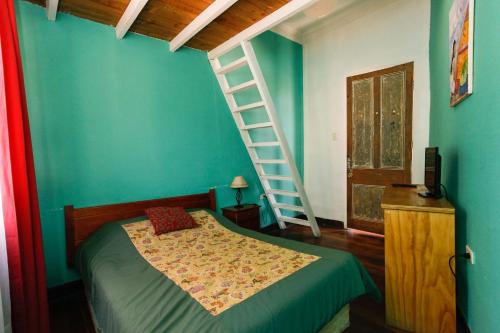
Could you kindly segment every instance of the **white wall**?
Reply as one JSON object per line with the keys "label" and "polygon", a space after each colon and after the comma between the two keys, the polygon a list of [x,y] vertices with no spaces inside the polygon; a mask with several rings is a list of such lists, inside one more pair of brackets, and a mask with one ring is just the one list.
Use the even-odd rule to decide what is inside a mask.
{"label": "white wall", "polygon": [[346,129],[347,125],[346,108],[346,78],[350,76],[414,61],[413,150],[412,181],[416,183],[423,183],[424,149],[428,145],[430,96],[429,59],[430,0],[366,0],[359,3],[309,29],[304,35],[304,71],[305,181],[305,186],[316,216],[343,221],[347,219],[346,152]]}
{"label": "white wall", "polygon": [[3,211],[2,200],[1,196],[2,192],[0,188],[0,333],[8,333],[12,332],[11,323],[11,311],[10,307],[9,286],[9,280],[6,247],[5,238],[5,234],[3,218]]}

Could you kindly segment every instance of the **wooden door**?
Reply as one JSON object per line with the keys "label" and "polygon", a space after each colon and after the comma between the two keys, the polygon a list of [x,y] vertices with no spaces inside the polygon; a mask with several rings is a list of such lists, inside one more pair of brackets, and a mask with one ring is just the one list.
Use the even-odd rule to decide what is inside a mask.
{"label": "wooden door", "polygon": [[413,94],[413,63],[409,63],[398,66],[347,78],[347,124],[347,173],[348,227],[383,234],[384,230],[383,219],[383,212],[380,206],[382,196],[385,186],[395,183],[411,183],[412,116]]}

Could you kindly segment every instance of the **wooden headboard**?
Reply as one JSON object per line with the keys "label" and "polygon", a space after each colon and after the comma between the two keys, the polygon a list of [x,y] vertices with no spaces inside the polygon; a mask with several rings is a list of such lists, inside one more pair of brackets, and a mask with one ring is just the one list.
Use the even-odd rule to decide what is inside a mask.
{"label": "wooden headboard", "polygon": [[181,206],[185,208],[207,208],[212,210],[216,209],[215,189],[211,189],[206,193],[149,200],[115,204],[98,206],[79,208],[69,205],[64,207],[66,232],[66,242],[67,262],[69,267],[73,266],[74,257],[77,247],[102,225],[110,222],[132,218],[145,215],[144,209],[161,206]]}

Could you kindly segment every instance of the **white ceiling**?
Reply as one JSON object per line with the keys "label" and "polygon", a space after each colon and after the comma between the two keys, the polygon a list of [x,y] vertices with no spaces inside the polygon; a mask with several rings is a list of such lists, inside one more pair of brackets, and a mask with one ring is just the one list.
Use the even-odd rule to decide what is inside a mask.
{"label": "white ceiling", "polygon": [[308,30],[325,20],[333,17],[351,8],[354,5],[365,1],[367,0],[319,0],[318,2],[304,11],[294,16],[271,30],[297,42],[302,43],[302,35]]}

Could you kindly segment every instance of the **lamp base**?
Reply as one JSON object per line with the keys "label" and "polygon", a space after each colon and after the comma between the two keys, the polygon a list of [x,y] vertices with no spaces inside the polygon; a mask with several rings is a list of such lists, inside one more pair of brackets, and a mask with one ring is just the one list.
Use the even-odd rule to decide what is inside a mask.
{"label": "lamp base", "polygon": [[240,208],[243,206],[241,205],[242,195],[241,188],[238,188],[236,192],[236,196],[235,197],[237,204],[236,206],[235,204],[235,208]]}

